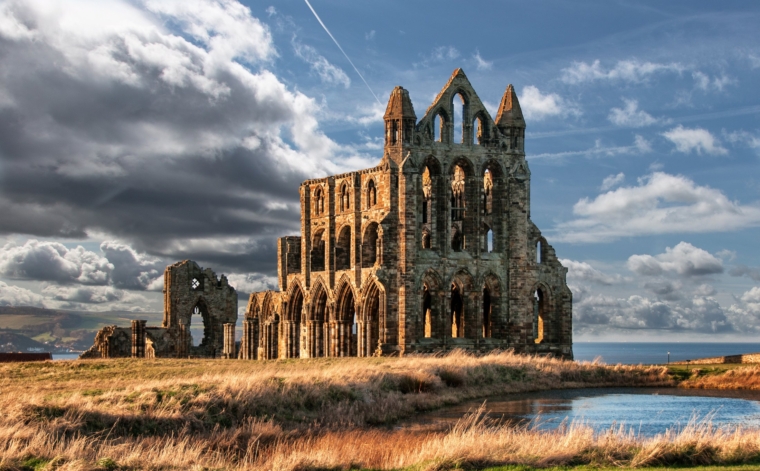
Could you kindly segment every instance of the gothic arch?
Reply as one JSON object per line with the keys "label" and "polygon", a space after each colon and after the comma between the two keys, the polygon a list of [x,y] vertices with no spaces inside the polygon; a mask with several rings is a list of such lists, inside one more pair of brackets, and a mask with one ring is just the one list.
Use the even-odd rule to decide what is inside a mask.
{"label": "gothic arch", "polygon": [[533,337],[536,344],[553,342],[556,334],[556,323],[554,303],[554,295],[550,287],[546,284],[542,282],[536,282],[530,293],[533,303]]}
{"label": "gothic arch", "polygon": [[361,264],[362,268],[370,268],[374,266],[378,260],[379,236],[379,224],[373,221],[366,224],[362,235],[361,250]]}
{"label": "gothic arch", "polygon": [[482,285],[481,308],[480,312],[481,336],[487,338],[497,336],[501,329],[500,322],[501,318],[500,313],[502,288],[501,281],[497,275],[492,272],[488,272],[482,278],[481,287]]}
{"label": "gothic arch", "polygon": [[358,303],[352,286],[347,280],[339,284],[339,288],[336,292],[336,301],[328,327],[327,346],[328,356],[341,357],[357,355],[357,339],[356,324],[358,315],[356,307]]}
{"label": "gothic arch", "polygon": [[249,301],[244,317],[247,320],[251,320],[255,319],[259,317],[259,312],[260,308],[257,296],[254,293],[249,299]]}
{"label": "gothic arch", "polygon": [[335,270],[349,270],[352,264],[351,256],[352,234],[352,228],[351,224],[345,224],[336,232],[337,236],[335,240]]}
{"label": "gothic arch", "polygon": [[379,346],[380,338],[380,326],[384,324],[385,304],[386,294],[383,285],[377,279],[367,280],[368,284],[364,291],[361,303],[362,307],[357,330],[358,351],[357,356],[372,356]]}

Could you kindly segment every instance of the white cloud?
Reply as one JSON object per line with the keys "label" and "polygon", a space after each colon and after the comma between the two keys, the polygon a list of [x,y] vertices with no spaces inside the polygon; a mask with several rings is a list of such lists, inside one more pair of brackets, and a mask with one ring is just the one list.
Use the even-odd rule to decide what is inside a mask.
{"label": "white cloud", "polygon": [[618,185],[624,181],[625,177],[624,173],[622,171],[616,175],[610,175],[603,180],[600,190],[604,191],[608,190]]}
{"label": "white cloud", "polygon": [[74,283],[104,285],[108,283],[110,274],[114,267],[105,257],[85,249],[81,245],[71,250],[57,242],[49,242],[30,239],[22,245],[7,244],[0,251],[0,273],[8,278],[54,281],[60,283]]}
{"label": "white cloud", "polygon": [[227,276],[230,285],[235,288],[238,293],[249,293],[270,290],[278,290],[277,277],[258,274],[231,274]]}
{"label": "white cloud", "polygon": [[554,116],[579,116],[581,113],[576,105],[565,100],[555,93],[550,93],[544,94],[535,86],[530,85],[523,88],[519,100],[521,107],[526,119],[531,120],[541,120],[547,117]]}
{"label": "white cloud", "polygon": [[474,53],[473,58],[475,60],[477,69],[480,70],[491,70],[493,65],[493,61],[487,61],[482,58],[478,50]]}
{"label": "white cloud", "polygon": [[374,39],[376,35],[376,31],[374,30],[372,30],[365,34],[365,40],[369,41]]}
{"label": "white cloud", "polygon": [[110,286],[59,286],[51,285],[43,288],[42,293],[55,301],[64,301],[68,303],[97,304],[111,303],[121,301],[127,304],[135,304],[141,301],[145,301],[145,297],[127,291],[114,288]]}
{"label": "white cloud", "polygon": [[624,108],[612,108],[608,117],[609,121],[618,126],[637,127],[642,127],[651,125],[657,123],[659,120],[642,110],[638,110],[638,101],[631,99],[623,99],[625,104]]}
{"label": "white cloud", "polygon": [[706,74],[700,71],[696,71],[692,73],[695,84],[695,88],[704,91],[709,91],[711,88],[721,92],[728,85],[736,83],[736,80],[729,77],[724,74],[718,77],[718,75],[712,79]]}
{"label": "white cloud", "polygon": [[700,128],[685,128],[681,125],[661,134],[676,146],[677,151],[689,154],[693,151],[700,155],[704,152],[708,154],[717,155],[725,155],[729,152],[719,144],[721,143],[707,130]]}
{"label": "white cloud", "polygon": [[738,130],[740,131],[726,132],[724,131],[723,135],[727,141],[734,145],[745,146],[756,150],[760,150],[760,136],[748,132],[743,130]]}
{"label": "white cloud", "polygon": [[144,290],[153,284],[156,279],[161,278],[166,264],[160,259],[139,253],[129,246],[115,241],[105,241],[99,247],[113,267],[110,276],[111,284],[118,288]]}
{"label": "white cloud", "polygon": [[27,289],[20,287],[6,284],[5,282],[0,281],[0,306],[25,306],[44,307],[44,297]]}
{"label": "white cloud", "polygon": [[429,55],[424,56],[422,61],[413,65],[416,67],[420,66],[427,67],[437,63],[448,62],[458,58],[460,56],[460,52],[453,46],[440,46],[433,49]]}
{"label": "white cloud", "polygon": [[585,62],[575,62],[569,67],[562,70],[562,75],[561,79],[565,82],[571,84],[577,84],[599,80],[608,80],[613,81],[617,80],[636,83],[642,82],[646,80],[655,73],[668,72],[674,72],[679,73],[684,70],[683,66],[677,63],[662,63],[644,62],[635,59],[629,60],[618,61],[614,67],[607,69],[603,68],[599,60],[595,60],[593,63],[589,64]]}
{"label": "white cloud", "polygon": [[619,275],[612,275],[606,274],[595,268],[588,263],[566,259],[561,259],[560,261],[568,270],[568,281],[577,283],[582,281],[591,282],[603,285],[610,285],[621,282],[623,278]]}
{"label": "white cloud", "polygon": [[730,306],[727,310],[727,314],[734,324],[742,326],[743,332],[760,332],[760,287],[754,287],[744,293],[736,303]]}
{"label": "white cloud", "polygon": [[577,218],[568,222],[557,224],[553,230],[558,240],[577,243],[606,242],[621,238],[655,234],[683,233],[726,232],[760,225],[760,205],[745,205],[729,200],[721,191],[705,186],[700,186],[684,176],[655,172],[639,180],[638,185],[623,187],[601,194],[593,199],[583,198],[574,205],[573,211]]}
{"label": "white cloud", "polygon": [[322,83],[329,84],[337,84],[342,85],[348,89],[351,83],[350,79],[342,69],[332,64],[324,57],[318,53],[316,49],[310,46],[299,43],[294,37],[292,42],[296,56],[308,63],[313,71],[318,75]]}
{"label": "white cloud", "polygon": [[718,258],[704,250],[682,241],[673,248],[667,247],[665,253],[653,256],[647,254],[630,256],[627,263],[628,268],[635,273],[642,276],[657,276],[668,273],[674,273],[686,277],[710,275],[723,273],[724,269],[722,261]]}

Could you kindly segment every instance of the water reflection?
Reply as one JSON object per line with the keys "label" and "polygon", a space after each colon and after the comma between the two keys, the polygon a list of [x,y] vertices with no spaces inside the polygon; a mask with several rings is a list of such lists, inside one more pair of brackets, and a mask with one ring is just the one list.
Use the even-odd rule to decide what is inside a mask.
{"label": "water reflection", "polygon": [[[693,418],[708,420],[714,425],[737,425],[760,428],[760,391],[723,391],[663,389],[607,388],[552,391],[508,396],[488,399],[485,405],[488,417],[509,425],[522,425],[534,420],[534,426],[548,431],[555,428],[565,421],[584,422],[598,431],[623,424],[626,429],[645,436],[651,436],[673,428],[682,429]],[[420,415],[401,424],[403,428],[426,430],[437,430],[449,428],[464,415],[477,409],[484,401],[478,400]]]}

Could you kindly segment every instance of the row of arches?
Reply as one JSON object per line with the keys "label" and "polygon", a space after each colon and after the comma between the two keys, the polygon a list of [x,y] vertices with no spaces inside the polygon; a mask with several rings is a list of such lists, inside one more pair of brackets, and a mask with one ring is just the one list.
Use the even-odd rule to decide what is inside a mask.
{"label": "row of arches", "polygon": [[[450,168],[447,189],[438,161],[430,155],[423,163],[420,180],[422,207],[421,215],[422,249],[430,249],[447,243],[452,251],[471,251],[476,247],[468,247],[468,241],[479,240],[480,252],[491,252],[502,249],[493,241],[497,240],[498,234],[494,234],[494,228],[498,226],[498,213],[503,210],[499,201],[494,199],[494,195],[503,183],[501,166],[495,162],[488,162],[484,165],[480,176],[476,177],[470,162],[463,158],[454,163]],[[443,232],[439,224],[450,224],[449,241],[434,241],[434,234]],[[473,219],[472,210],[479,211],[481,222],[479,226],[465,222]]]}
{"label": "row of arches", "polygon": [[255,356],[262,359],[362,356],[372,356],[377,348],[380,337],[381,320],[384,315],[385,293],[379,282],[373,282],[367,287],[361,299],[357,299],[349,283],[345,282],[336,290],[335,300],[331,301],[324,286],[319,282],[311,291],[309,302],[305,302],[304,292],[297,283],[291,291],[287,302],[283,304],[283,315],[279,314],[271,302],[271,298],[265,298],[261,306],[254,304],[246,314],[246,324],[258,326],[252,329],[244,329],[244,350],[256,351]]}
{"label": "row of arches", "polygon": [[[338,212],[345,212],[351,210],[352,206],[352,189],[348,182],[344,182],[340,185],[336,195],[336,208]],[[317,216],[325,215],[325,193],[322,186],[318,186],[314,189],[313,196],[313,214]],[[365,186],[364,201],[366,210],[377,205],[377,188],[374,179],[369,179]]]}
{"label": "row of arches", "polygon": [[434,110],[433,118],[427,130],[429,136],[434,142],[484,145],[492,132],[492,120],[484,108],[472,110],[466,92],[460,90],[453,94],[450,101]]}
{"label": "row of arches", "polygon": [[[382,244],[380,227],[377,222],[371,222],[365,227],[361,242],[361,246],[357,248],[355,253],[360,257],[359,262],[362,268],[371,268],[381,261],[382,251]],[[334,254],[334,270],[347,270],[352,268],[351,250],[352,246],[352,228],[351,224],[346,224],[339,230],[332,246]],[[313,233],[310,256],[311,272],[325,271],[326,267],[325,261],[326,253],[326,229],[318,229]]]}

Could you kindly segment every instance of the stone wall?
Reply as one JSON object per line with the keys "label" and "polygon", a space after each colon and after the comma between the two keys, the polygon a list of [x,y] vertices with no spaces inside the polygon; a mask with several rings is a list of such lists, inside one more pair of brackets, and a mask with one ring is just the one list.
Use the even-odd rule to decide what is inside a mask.
{"label": "stone wall", "polygon": [[760,363],[760,353],[749,353],[747,354],[733,355],[717,357],[702,358],[698,359],[673,362],[670,364],[685,365],[696,365],[719,364],[756,364]]}

